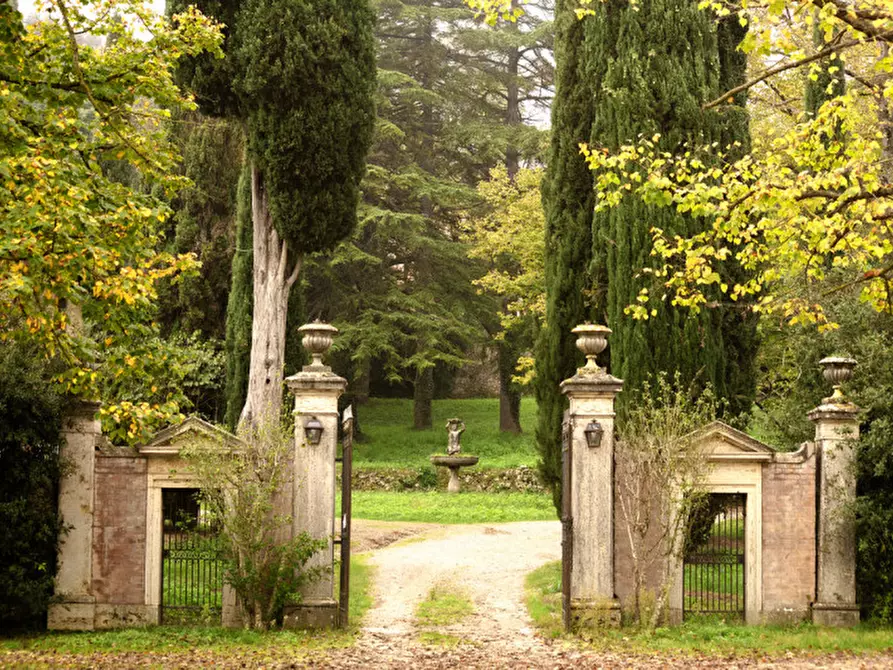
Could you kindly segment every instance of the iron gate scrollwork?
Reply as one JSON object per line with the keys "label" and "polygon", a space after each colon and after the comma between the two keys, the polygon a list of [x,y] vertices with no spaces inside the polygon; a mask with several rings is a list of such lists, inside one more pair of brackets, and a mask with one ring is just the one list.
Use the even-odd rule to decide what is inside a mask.
{"label": "iron gate scrollwork", "polygon": [[218,529],[204,517],[198,498],[199,489],[162,489],[163,526],[162,535],[162,567],[161,622],[167,624],[190,624],[219,622],[221,616],[224,569]]}
{"label": "iron gate scrollwork", "polygon": [[694,615],[722,615],[743,619],[745,612],[745,589],[746,575],[745,552],[746,493],[711,493],[692,510],[687,529],[683,565],[683,617]]}

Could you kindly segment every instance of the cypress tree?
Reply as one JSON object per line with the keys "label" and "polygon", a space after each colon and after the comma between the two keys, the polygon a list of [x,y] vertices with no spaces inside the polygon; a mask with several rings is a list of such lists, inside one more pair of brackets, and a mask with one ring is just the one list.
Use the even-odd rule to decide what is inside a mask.
{"label": "cypress tree", "polygon": [[225,422],[231,431],[236,429],[247,391],[248,371],[251,343],[251,326],[253,294],[253,262],[250,169],[245,163],[238,181],[235,244],[232,263],[232,275],[230,292],[227,308],[225,349],[226,355],[226,405]]}
{"label": "cypress tree", "polygon": [[[806,79],[804,102],[804,111],[809,117],[814,118],[823,104],[827,101],[844,94],[846,86],[843,62],[838,59],[825,58],[819,61],[815,72],[810,71],[811,76]],[[826,47],[827,43],[816,12],[815,21],[813,25],[813,45],[817,52]],[[834,72],[829,71],[833,66],[837,66]]]}
{"label": "cypress tree", "polygon": [[355,227],[359,189],[374,124],[373,100],[375,77],[373,19],[367,0],[201,0],[198,8],[229,26],[225,44],[226,58],[216,63],[204,58],[185,63],[181,75],[191,83],[205,112],[237,117],[245,124],[251,173],[251,204],[253,256],[253,301],[251,349],[246,399],[240,419],[252,424],[266,414],[277,416],[281,410],[287,315],[290,295],[306,254],[331,249]]}
{"label": "cypress tree", "polygon": [[546,323],[538,340],[536,352],[536,396],[539,410],[537,432],[537,442],[541,457],[540,470],[544,480],[551,488],[556,506],[560,505],[561,451],[561,423],[566,401],[559,391],[560,381],[573,375],[577,359],[575,344],[570,332],[574,326],[590,317],[601,317],[599,292],[593,292],[594,301],[587,303],[583,295],[602,276],[597,268],[590,268],[592,224],[594,197],[592,174],[579,153],[579,143],[587,140],[592,122],[591,89],[582,61],[584,23],[578,20],[574,10],[579,5],[573,0],[560,0],[556,3],[555,26],[556,89],[552,110],[552,139],[547,171],[543,186],[543,203],[545,214],[546,284]]}
{"label": "cypress tree", "polygon": [[[660,135],[659,150],[671,151],[746,138],[746,123],[740,107],[730,110],[702,110],[703,103],[716,97],[731,77],[740,76],[739,63],[728,50],[735,35],[723,33],[726,47],[721,58],[717,20],[690,0],[646,0],[633,7],[621,0],[612,0],[595,7],[595,15],[586,20],[586,68],[593,83],[593,121],[590,140],[593,145],[615,149],[642,136]],[[749,409],[753,399],[753,322],[746,310],[717,301],[697,314],[674,307],[666,300],[649,305],[657,312],[648,321],[636,321],[624,309],[635,301],[641,288],[649,287],[650,275],[637,272],[652,265],[650,228],[658,227],[670,236],[694,234],[700,223],[669,208],[650,207],[635,197],[628,197],[618,206],[595,215],[593,222],[593,257],[604,262],[607,274],[607,322],[614,332],[611,342],[611,372],[626,381],[627,392],[638,388],[644,380],[658,371],[680,372],[684,381],[704,385],[710,382],[733,416]],[[632,396],[629,392],[619,398],[619,411]],[[655,282],[652,295],[661,289]]]}

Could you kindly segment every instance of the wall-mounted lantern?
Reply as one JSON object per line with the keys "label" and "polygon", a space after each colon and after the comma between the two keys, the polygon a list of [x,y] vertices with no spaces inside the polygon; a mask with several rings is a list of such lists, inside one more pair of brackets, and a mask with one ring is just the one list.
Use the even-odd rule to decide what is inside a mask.
{"label": "wall-mounted lantern", "polygon": [[601,444],[604,430],[599,422],[593,420],[586,425],[584,432],[588,447],[593,448],[599,447]]}
{"label": "wall-mounted lantern", "polygon": [[304,430],[307,441],[310,445],[319,445],[323,431],[323,427],[320,421],[313,415],[304,425]]}

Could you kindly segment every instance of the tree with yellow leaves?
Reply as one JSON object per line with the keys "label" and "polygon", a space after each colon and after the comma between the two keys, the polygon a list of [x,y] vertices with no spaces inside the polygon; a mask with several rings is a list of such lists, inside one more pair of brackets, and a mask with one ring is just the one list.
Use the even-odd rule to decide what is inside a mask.
{"label": "tree with yellow leaves", "polygon": [[[106,423],[113,436],[124,441],[137,441],[149,426],[179,412],[178,392],[162,382],[174,354],[161,350],[151,320],[158,281],[196,268],[193,257],[158,253],[159,225],[170,215],[165,198],[186,182],[173,171],[179,157],[167,138],[172,107],[193,107],[193,102],[173,84],[172,69],[180,56],[207,50],[219,52],[219,27],[193,9],[168,19],[153,14],[150,4],[139,0],[47,0],[36,5],[41,19],[25,27],[21,15],[7,3],[0,4],[0,213],[0,341],[36,343],[47,358],[55,360],[60,371],[56,380],[66,392],[91,399],[103,394]],[[120,402],[121,391],[134,376],[145,380],[146,392]],[[113,178],[110,166],[127,165],[139,188]]]}

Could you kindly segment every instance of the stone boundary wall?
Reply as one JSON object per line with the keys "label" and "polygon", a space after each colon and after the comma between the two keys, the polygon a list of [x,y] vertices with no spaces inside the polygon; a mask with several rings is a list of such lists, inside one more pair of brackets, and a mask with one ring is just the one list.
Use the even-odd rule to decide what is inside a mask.
{"label": "stone boundary wall", "polygon": [[762,486],[762,564],[763,622],[775,624],[786,624],[810,619],[810,605],[815,598],[816,570],[816,462],[815,444],[805,443],[797,452],[776,454],[774,461],[764,464]]}
{"label": "stone boundary wall", "polygon": [[[396,491],[446,490],[448,479],[447,469],[430,466],[423,466],[416,468],[364,468],[355,466],[352,475],[352,488],[356,491],[369,491],[373,490]],[[459,472],[463,491],[544,493],[548,491],[543,485],[535,468],[522,466],[517,468],[495,469],[464,468]],[[338,473],[338,487],[342,479]]]}

